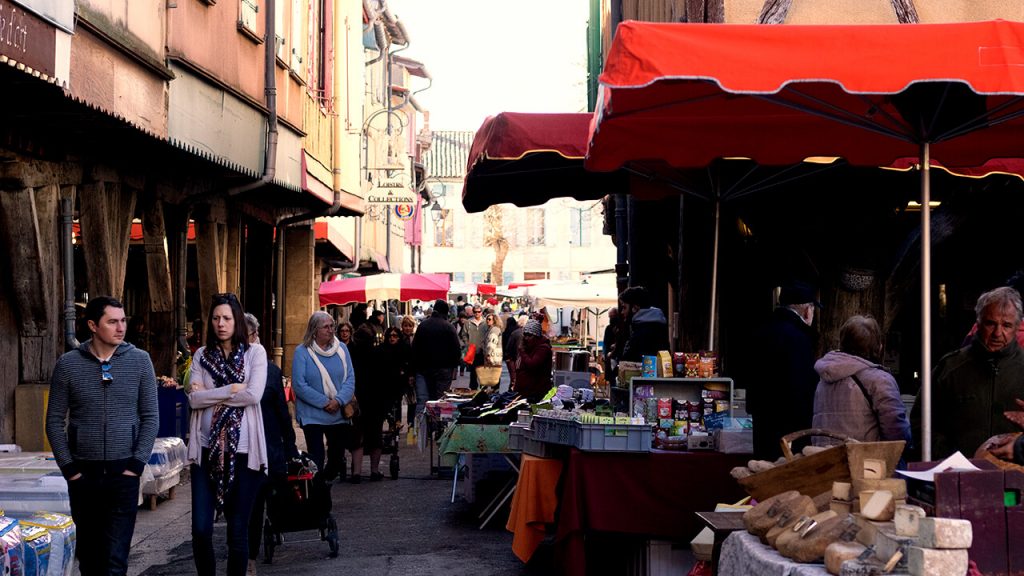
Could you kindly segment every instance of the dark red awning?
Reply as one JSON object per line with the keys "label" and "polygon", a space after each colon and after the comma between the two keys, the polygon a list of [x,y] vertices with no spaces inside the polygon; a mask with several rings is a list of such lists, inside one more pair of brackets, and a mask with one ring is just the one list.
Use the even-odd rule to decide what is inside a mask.
{"label": "dark red awning", "polygon": [[470,150],[463,194],[463,205],[468,212],[479,212],[494,204],[511,203],[521,207],[539,205],[555,197],[569,197],[581,200],[597,200],[610,193],[623,191],[626,179],[624,174],[597,174],[585,171],[583,165],[591,115],[583,113],[551,114],[505,112],[488,118],[477,132]]}

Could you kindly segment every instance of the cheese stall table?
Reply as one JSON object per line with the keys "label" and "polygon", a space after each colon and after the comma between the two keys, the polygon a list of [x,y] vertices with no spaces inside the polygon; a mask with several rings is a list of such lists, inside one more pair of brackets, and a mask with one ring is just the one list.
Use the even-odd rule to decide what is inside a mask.
{"label": "cheese stall table", "polygon": [[[714,509],[717,503],[737,501],[745,496],[744,490],[728,475],[731,469],[746,462],[750,455],[652,450],[648,452],[589,452],[572,449],[565,461],[560,484],[556,534],[556,554],[564,574],[586,575],[585,537],[589,532],[623,533],[653,539],[687,542],[703,527],[694,512]],[[513,513],[516,517],[530,508],[520,498]]]}
{"label": "cheese stall table", "polygon": [[761,543],[757,537],[745,531],[737,531],[729,535],[723,543],[717,573],[723,575],[778,576],[829,576],[823,564],[798,563],[784,557],[772,548]]}

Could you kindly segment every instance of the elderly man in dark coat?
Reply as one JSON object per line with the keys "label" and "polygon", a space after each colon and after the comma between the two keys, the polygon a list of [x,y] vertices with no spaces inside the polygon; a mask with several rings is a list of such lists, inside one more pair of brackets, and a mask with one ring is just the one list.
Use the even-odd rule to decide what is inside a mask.
{"label": "elderly man in dark coat", "polygon": [[[975,308],[978,330],[970,344],[943,357],[932,372],[932,459],[942,459],[957,451],[969,457],[992,436],[1020,430],[1010,421],[1003,414],[1018,407],[1016,399],[1024,395],[1024,354],[1017,341],[1016,334],[1022,319],[1022,301],[1017,291],[1009,287],[1001,287],[980,295]],[[919,430],[921,402],[915,402],[911,419],[915,433]]]}
{"label": "elderly man in dark coat", "polygon": [[748,364],[745,385],[747,392],[747,409],[753,418],[754,454],[759,459],[774,460],[781,456],[780,438],[789,433],[811,427],[814,397],[818,381],[814,365],[817,358],[817,336],[812,326],[816,309],[818,305],[815,288],[803,282],[793,282],[782,286],[778,305],[768,323],[756,336],[752,353],[753,361]]}

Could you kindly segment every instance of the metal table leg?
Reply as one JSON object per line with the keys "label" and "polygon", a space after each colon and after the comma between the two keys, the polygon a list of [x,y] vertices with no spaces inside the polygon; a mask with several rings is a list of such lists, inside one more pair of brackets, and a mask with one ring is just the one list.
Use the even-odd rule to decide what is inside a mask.
{"label": "metal table leg", "polygon": [[514,493],[517,485],[520,473],[520,468],[516,461],[511,458],[508,454],[503,454],[503,456],[514,472],[514,477],[507,482],[484,509],[478,518],[485,518],[479,528],[482,530],[509,499]]}

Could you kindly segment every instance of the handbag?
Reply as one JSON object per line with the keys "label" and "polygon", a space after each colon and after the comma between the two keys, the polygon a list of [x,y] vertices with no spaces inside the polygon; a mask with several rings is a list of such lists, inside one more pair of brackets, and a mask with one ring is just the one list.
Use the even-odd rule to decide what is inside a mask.
{"label": "handbag", "polygon": [[466,364],[473,364],[475,359],[476,348],[476,344],[469,344],[468,349],[463,359]]}
{"label": "handbag", "polygon": [[499,384],[502,368],[501,366],[477,366],[475,369],[477,380],[481,386],[495,386]]}
{"label": "handbag", "polygon": [[353,395],[352,399],[347,403],[343,407],[343,416],[347,419],[352,419],[360,414],[360,409],[359,404],[357,398]]}

